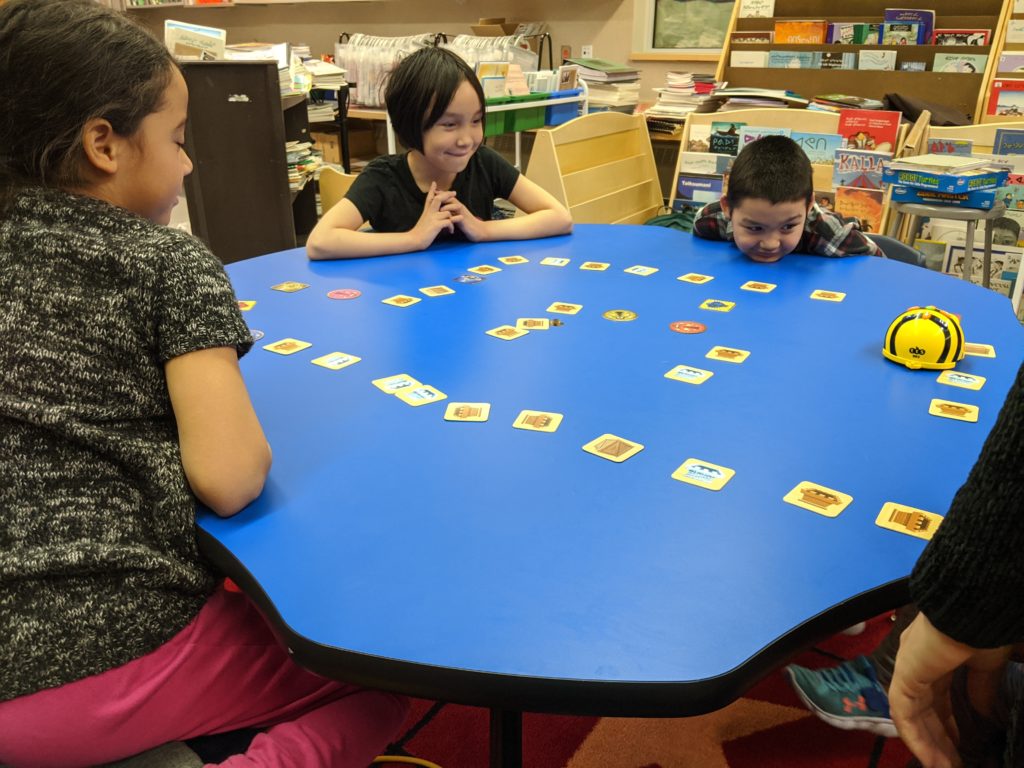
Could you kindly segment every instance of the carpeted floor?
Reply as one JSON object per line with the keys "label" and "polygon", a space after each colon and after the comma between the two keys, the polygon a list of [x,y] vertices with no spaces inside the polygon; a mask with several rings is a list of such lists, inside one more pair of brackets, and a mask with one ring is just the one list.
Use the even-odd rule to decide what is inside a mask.
{"label": "carpeted floor", "polygon": [[[862,732],[838,730],[818,720],[803,708],[780,669],[768,676],[738,701],[719,711],[702,717],[670,719],[595,718],[526,714],[524,722],[524,768],[905,768],[911,756],[899,740],[879,738]],[[416,700],[401,738],[396,743],[393,753],[420,757],[446,768],[483,768],[487,765],[488,713],[483,709]],[[794,662],[814,668],[868,652],[888,631],[890,620],[885,616],[872,620],[863,634],[850,637],[841,635],[795,658]],[[185,745],[169,745],[163,749],[117,764],[117,768],[200,768],[204,760]],[[216,740],[191,744],[208,760],[215,759],[211,751],[225,747]]]}

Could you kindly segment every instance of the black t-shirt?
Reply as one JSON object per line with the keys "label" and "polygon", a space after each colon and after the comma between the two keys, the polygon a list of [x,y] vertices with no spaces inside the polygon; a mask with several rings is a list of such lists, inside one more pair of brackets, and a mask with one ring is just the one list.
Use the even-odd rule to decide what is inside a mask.
{"label": "black t-shirt", "polygon": [[[407,153],[377,157],[358,176],[346,196],[376,232],[405,232],[411,230],[422,214],[427,194],[418,188],[408,165]],[[482,220],[490,220],[495,198],[509,198],[519,178],[519,171],[492,149],[481,145],[472,157],[465,170],[456,175],[452,187],[459,200],[476,216]],[[450,236],[445,230],[439,234],[438,240],[464,237],[457,228],[455,234]]]}

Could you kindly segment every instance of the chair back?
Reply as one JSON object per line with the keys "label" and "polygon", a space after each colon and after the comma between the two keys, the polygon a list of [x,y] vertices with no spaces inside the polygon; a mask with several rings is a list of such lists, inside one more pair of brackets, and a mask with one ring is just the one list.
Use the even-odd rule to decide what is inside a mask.
{"label": "chair back", "polygon": [[642,115],[629,115],[610,111],[584,115],[556,127],[537,130],[526,174],[528,178],[546,190],[567,207],[575,223],[617,223],[640,224],[659,213],[664,202],[646,122]]}
{"label": "chair back", "polygon": [[884,252],[882,257],[918,266],[924,266],[925,262],[924,255],[919,251],[895,238],[874,233],[867,235]]}
{"label": "chair back", "polygon": [[320,171],[319,180],[319,187],[322,211],[324,214],[343,198],[355,180],[358,175],[344,173],[328,166],[324,166]]}

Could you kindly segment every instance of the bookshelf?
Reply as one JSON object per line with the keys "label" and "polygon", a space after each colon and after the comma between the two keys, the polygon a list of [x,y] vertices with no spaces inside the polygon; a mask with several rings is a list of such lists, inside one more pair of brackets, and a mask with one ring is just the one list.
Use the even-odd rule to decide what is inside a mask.
{"label": "bookshelf", "polygon": [[1008,32],[1012,22],[1024,27],[1024,9],[1018,13],[1015,9],[1020,4],[1011,0],[1007,0],[1002,22],[994,35],[990,60],[985,79],[979,98],[978,113],[980,117],[976,122],[982,123],[997,122],[1018,121],[1022,120],[1022,115],[987,115],[993,81],[1001,78],[1024,79],[1024,71],[1001,71],[999,67],[999,57],[1003,54],[1019,54],[1024,61],[1024,42],[1007,42]]}
{"label": "bookshelf", "polygon": [[[881,22],[885,8],[933,9],[936,14],[935,28],[958,29],[990,29],[993,35],[988,46],[890,45],[842,45],[834,44],[794,45],[768,43],[733,45],[728,34],[716,74],[717,79],[728,81],[729,86],[785,88],[807,98],[826,93],[843,93],[882,99],[888,93],[898,93],[960,111],[977,121],[984,113],[982,97],[997,57],[999,33],[1003,31],[1013,0],[917,0],[908,3],[891,0],[863,0],[843,6],[821,0],[775,0],[775,16],[764,18],[739,18],[737,2],[728,33],[773,29],[776,21],[813,19],[834,22]],[[897,70],[825,69],[791,69],[730,66],[731,51],[820,51],[856,53],[865,50],[896,50]],[[930,72],[935,53],[966,54],[987,54],[989,58],[985,73]],[[930,71],[901,71],[899,65],[908,61],[924,61]],[[856,9],[855,15],[844,12]]]}

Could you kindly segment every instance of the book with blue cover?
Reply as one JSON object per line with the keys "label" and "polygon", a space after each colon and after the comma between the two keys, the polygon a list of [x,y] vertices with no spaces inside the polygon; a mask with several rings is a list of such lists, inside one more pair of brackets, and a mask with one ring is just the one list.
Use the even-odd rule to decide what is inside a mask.
{"label": "book with blue cover", "polygon": [[935,26],[935,10],[899,8],[889,8],[884,10],[883,21],[889,23],[915,23],[919,25],[917,31],[917,44],[930,44],[932,40],[932,33]]}
{"label": "book with blue cover", "polygon": [[996,129],[995,134],[993,148],[993,154],[1006,155],[1011,155],[1024,154],[1024,130],[1016,129]]}
{"label": "book with blue cover", "polygon": [[835,160],[833,166],[833,186],[838,187],[854,187],[868,189],[882,189],[882,177],[883,163],[891,158],[890,153],[850,149],[841,149],[835,152]]}
{"label": "book with blue cover", "polygon": [[815,51],[794,51],[770,50],[768,57],[768,68],[796,68],[803,69],[820,67],[819,53]]}

